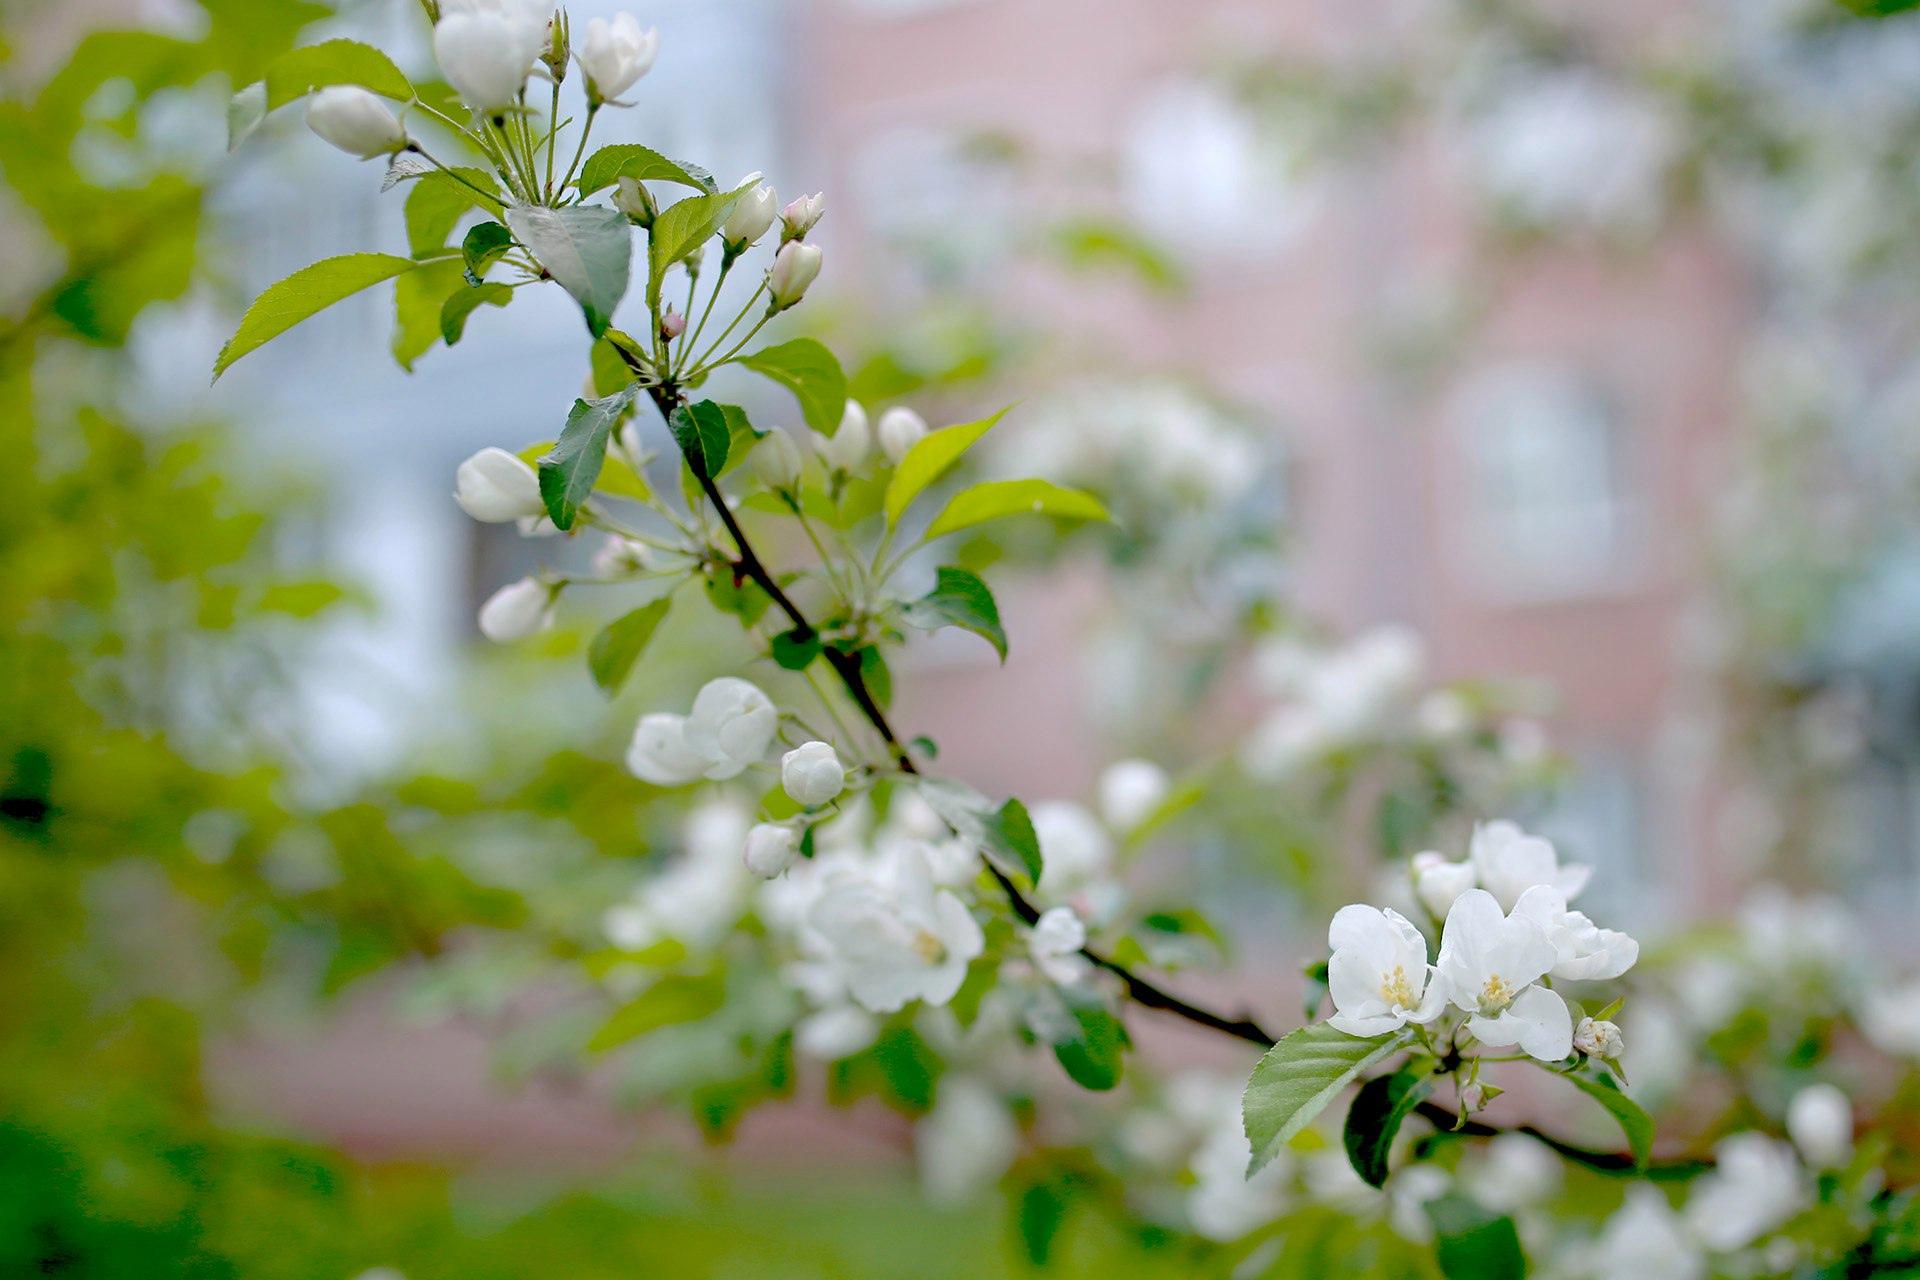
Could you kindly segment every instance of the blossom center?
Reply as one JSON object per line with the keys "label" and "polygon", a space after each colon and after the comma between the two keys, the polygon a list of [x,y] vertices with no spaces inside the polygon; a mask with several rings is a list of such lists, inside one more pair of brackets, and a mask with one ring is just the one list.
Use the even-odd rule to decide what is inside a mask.
{"label": "blossom center", "polygon": [[1392,970],[1381,974],[1380,996],[1390,1007],[1411,1008],[1415,1003],[1410,984],[1404,966],[1396,965]]}
{"label": "blossom center", "polygon": [[946,958],[946,948],[943,942],[933,933],[925,929],[915,930],[911,945],[915,953],[927,964],[938,964]]}
{"label": "blossom center", "polygon": [[1514,988],[1497,973],[1488,976],[1480,996],[1481,1011],[1485,1014],[1497,1014],[1509,1004],[1516,993]]}

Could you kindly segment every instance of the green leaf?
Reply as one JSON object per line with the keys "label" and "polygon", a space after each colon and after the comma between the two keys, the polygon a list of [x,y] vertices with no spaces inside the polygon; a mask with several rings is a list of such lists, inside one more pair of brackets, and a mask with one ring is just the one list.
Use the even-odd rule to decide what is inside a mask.
{"label": "green leaf", "polygon": [[951,566],[938,568],[935,589],[927,595],[906,605],[903,615],[908,623],[928,631],[944,626],[956,626],[981,636],[991,644],[1003,663],[1007,657],[1008,645],[993,596],[984,581],[968,570]]}
{"label": "green leaf", "polygon": [[1370,1186],[1382,1188],[1389,1173],[1389,1152],[1404,1120],[1433,1090],[1432,1075],[1403,1070],[1366,1081],[1357,1093],[1347,1115],[1344,1132],[1344,1144],[1354,1171]]}
{"label": "green leaf", "polygon": [[494,262],[498,261],[513,245],[512,236],[505,226],[497,222],[485,221],[470,228],[462,242],[462,257],[470,279],[477,282]]}
{"label": "green leaf", "polygon": [[648,242],[649,279],[648,298],[650,309],[657,309],[662,284],[669,268],[698,251],[728,217],[739,200],[754,184],[748,183],[729,191],[696,195],[675,203],[660,212],[649,229]]}
{"label": "green leaf", "polygon": [[1656,1126],[1648,1113],[1622,1091],[1611,1079],[1570,1073],[1563,1077],[1596,1101],[1612,1115],[1622,1130],[1637,1166],[1644,1169],[1649,1159]]}
{"label": "green leaf", "polygon": [[576,184],[581,195],[585,196],[614,185],[622,177],[673,182],[707,193],[716,192],[717,185],[711,174],[698,166],[672,160],[649,148],[636,144],[616,144],[597,149],[585,162]]}
{"label": "green leaf", "polygon": [[709,1016],[723,1006],[725,990],[723,978],[717,974],[697,975],[669,974],[661,978],[641,994],[618,1010],[589,1038],[586,1048],[590,1053],[604,1052],[665,1026],[694,1021]]}
{"label": "green leaf", "polygon": [[817,631],[809,630],[802,636],[798,628],[778,633],[771,641],[771,654],[777,665],[788,670],[804,670],[822,651],[822,641]]}
{"label": "green leaf", "polygon": [[325,259],[303,268],[264,290],[248,308],[235,332],[219,352],[214,367],[214,381],[238,360],[318,312],[373,285],[415,269],[419,264],[408,258],[376,253],[358,253]]}
{"label": "green leaf", "polygon": [[1095,497],[1082,491],[1062,487],[1040,479],[983,482],[972,486],[955,495],[932,523],[924,536],[931,539],[1010,515],[1035,514],[1075,520],[1105,520],[1109,518],[1106,509]]}
{"label": "green leaf", "polygon": [[1412,1033],[1406,1029],[1386,1037],[1363,1039],[1345,1034],[1322,1022],[1298,1029],[1281,1038],[1255,1067],[1242,1098],[1244,1127],[1253,1151],[1248,1176],[1258,1172],[1361,1073],[1411,1043]]}
{"label": "green leaf", "polygon": [[[445,172],[435,171],[422,176],[408,192],[404,207],[404,216],[410,252],[419,255],[443,248],[459,219],[473,209],[487,207],[479,194]],[[488,189],[494,186],[491,177],[477,168],[462,167],[455,172]]]}
{"label": "green leaf", "polygon": [[613,312],[628,288],[632,249],[631,224],[619,211],[596,205],[580,205],[557,209],[519,205],[506,209],[506,224],[537,262],[580,303],[591,335],[598,338],[607,331]]}
{"label": "green leaf", "polygon": [[636,390],[631,387],[612,396],[592,401],[576,399],[553,451],[540,459],[538,467],[541,494],[555,526],[564,531],[572,528],[579,508],[590,495],[604,463],[608,441],[614,428],[632,405]]}
{"label": "green leaf", "polygon": [[726,462],[722,469],[722,474],[737,467],[746,461],[754,444],[766,435],[765,431],[753,426],[744,409],[739,406],[730,404],[718,404],[718,408],[724,417],[728,427],[729,443]]}
{"label": "green leaf", "polygon": [[236,150],[261,124],[268,113],[267,85],[261,81],[247,85],[232,96],[227,109],[228,141],[228,152]]}
{"label": "green leaf", "polygon": [[1436,1234],[1436,1256],[1441,1272],[1449,1280],[1524,1280],[1528,1268],[1512,1218],[1498,1215],[1459,1193],[1450,1193],[1424,1203]]}
{"label": "green leaf", "polygon": [[395,290],[395,329],[389,347],[401,368],[411,371],[416,360],[434,346],[443,336],[442,318],[446,302],[457,293],[468,291],[460,263],[448,258],[422,264],[419,268],[398,278]]}
{"label": "green leaf", "polygon": [[1077,1187],[1076,1181],[1064,1173],[1031,1181],[1018,1189],[1015,1204],[1014,1222],[1024,1255],[1034,1267],[1046,1267],[1052,1258],[1054,1246]]}
{"label": "green leaf", "polygon": [[893,684],[890,670],[879,647],[869,645],[858,652],[860,675],[875,701],[883,708],[891,707],[893,697]]}
{"label": "green leaf", "polygon": [[889,525],[893,525],[916,497],[948,471],[972,445],[985,435],[1009,410],[1004,408],[989,417],[972,422],[950,426],[931,432],[915,444],[897,465],[887,486],[884,505]]}
{"label": "green leaf", "polygon": [[463,335],[466,322],[472,312],[482,305],[506,306],[512,301],[513,290],[503,283],[483,282],[475,286],[460,289],[447,298],[440,311],[440,326],[441,336],[448,346],[456,345]]}
{"label": "green leaf", "polygon": [[731,427],[723,408],[711,401],[702,401],[676,407],[669,419],[669,428],[685,459],[697,476],[717,477],[726,464],[731,442]]}
{"label": "green leaf", "polygon": [[1124,1026],[1103,999],[1091,992],[1072,987],[1056,989],[1066,1008],[1052,1042],[1054,1055],[1071,1079],[1084,1088],[1095,1091],[1109,1091],[1118,1084],[1123,1073],[1123,1057],[1130,1040]]}
{"label": "green leaf", "polygon": [[641,351],[639,344],[629,335],[617,328],[610,328],[590,349],[590,366],[596,394],[602,396],[612,395],[632,384],[636,378],[634,370],[622,355],[622,351],[637,353]]}
{"label": "green leaf", "polygon": [[961,837],[982,850],[1004,873],[1025,875],[1031,883],[1037,884],[1043,871],[1042,852],[1027,809],[1019,800],[1012,797],[996,808],[984,795],[952,779],[923,778],[917,786],[923,798]]}
{"label": "green leaf", "polygon": [[385,53],[370,45],[347,39],[334,39],[288,51],[269,63],[264,76],[266,111],[271,111],[320,88],[341,84],[362,86],[378,95],[403,102],[415,98],[415,87]]}
{"label": "green leaf", "polygon": [[668,596],[637,608],[612,622],[595,635],[590,644],[588,654],[589,667],[595,683],[609,695],[618,691],[668,612],[672,598]]}
{"label": "green leaf", "polygon": [[798,400],[805,422],[816,431],[829,435],[836,432],[846,404],[847,382],[844,372],[830,350],[814,339],[800,338],[739,357],[736,362],[786,387]]}

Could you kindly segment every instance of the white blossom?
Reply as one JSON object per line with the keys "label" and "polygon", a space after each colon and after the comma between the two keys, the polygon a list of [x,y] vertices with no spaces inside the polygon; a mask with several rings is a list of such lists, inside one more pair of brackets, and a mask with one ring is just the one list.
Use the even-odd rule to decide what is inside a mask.
{"label": "white blossom", "polygon": [[1618,1026],[1610,1021],[1584,1017],[1575,1028],[1572,1042],[1574,1049],[1591,1057],[1606,1059],[1618,1058],[1624,1050],[1624,1041]]}
{"label": "white blossom", "polygon": [[1823,1082],[1807,1086],[1796,1093],[1789,1105],[1786,1120],[1788,1134],[1809,1164],[1817,1168],[1834,1168],[1846,1164],[1853,1150],[1853,1117],[1851,1105],[1846,1095],[1834,1085]]}
{"label": "white blossom", "polygon": [[1513,911],[1539,922],[1559,956],[1551,971],[1554,978],[1569,980],[1602,980],[1620,977],[1638,961],[1639,943],[1623,932],[1599,928],[1583,913],[1566,909],[1566,899],[1558,889],[1545,885],[1536,885],[1522,893]]}
{"label": "white blossom", "polygon": [[720,228],[719,234],[726,245],[736,253],[756,243],[770,228],[775,218],[775,193],[771,186],[760,184],[742,196]]}
{"label": "white blossom", "polygon": [[1564,1059],[1571,1051],[1572,1021],[1564,1000],[1553,990],[1535,985],[1556,964],[1557,951],[1537,921],[1518,914],[1505,915],[1493,895],[1482,888],[1463,892],[1451,907],[1444,926],[1437,967],[1451,1001],[1469,1015],[1468,1030],[1483,1043],[1495,1047],[1518,1044],[1523,1051],[1546,1062]]}
{"label": "white blossom", "polygon": [[779,823],[760,823],[753,826],[746,835],[743,851],[743,860],[747,870],[758,878],[770,880],[786,872],[796,859],[801,835],[795,827]]}
{"label": "white blossom", "polygon": [[1569,902],[1576,898],[1591,877],[1591,868],[1580,864],[1561,865],[1551,842],[1542,837],[1531,835],[1510,821],[1498,820],[1477,825],[1470,844],[1470,855],[1480,887],[1492,894],[1503,910],[1511,911],[1526,890],[1538,884],[1553,887]]}
{"label": "white blossom", "polygon": [[1623,1206],[1611,1216],[1588,1252],[1585,1274],[1593,1280],[1704,1280],[1708,1270],[1700,1246],[1691,1239],[1663,1193],[1649,1184],[1629,1185]]}
{"label": "white blossom", "polygon": [[1410,864],[1414,890],[1422,905],[1437,919],[1443,919],[1460,894],[1477,886],[1477,877],[1471,861],[1452,862],[1436,851],[1425,851],[1415,855]]}
{"label": "white blossom", "polygon": [[1248,1177],[1252,1151],[1240,1118],[1240,1083],[1222,1081],[1211,1095],[1210,1120],[1205,1137],[1189,1161],[1194,1181],[1186,1196],[1186,1212],[1195,1232],[1214,1241],[1233,1241],[1279,1216],[1287,1204],[1286,1187],[1292,1173],[1292,1159],[1283,1151],[1252,1177]]}
{"label": "white blossom", "polygon": [[778,426],[769,429],[766,435],[758,441],[749,455],[749,463],[756,478],[769,487],[778,490],[789,490],[797,483],[804,466],[804,457],[799,446],[788,431]]}
{"label": "white blossom", "polygon": [[1715,1149],[1716,1169],[1699,1181],[1686,1207],[1686,1220],[1695,1235],[1712,1250],[1726,1251],[1745,1247],[1785,1222],[1801,1208],[1807,1198],[1794,1148],[1758,1132],[1741,1132],[1724,1139]]}
{"label": "white blossom", "polygon": [[948,1075],[941,1078],[934,1107],[915,1127],[915,1149],[922,1187],[933,1202],[945,1205],[960,1204],[994,1184],[1018,1154],[1019,1136],[1005,1103],[986,1085],[964,1076]]}
{"label": "white blossom", "polygon": [[881,450],[892,463],[898,464],[913,447],[928,434],[928,425],[918,412],[904,406],[896,406],[886,410],[882,415],[876,429],[876,434]]}
{"label": "white blossom", "polygon": [[607,910],[602,924],[611,942],[622,950],[639,950],[670,937],[701,948],[715,944],[735,925],[745,905],[753,882],[742,866],[739,853],[750,819],[744,808],[734,801],[714,801],[692,809],[681,832],[684,850],[665,870],[640,884],[629,899]]}
{"label": "white blossom", "polygon": [[668,787],[684,785],[702,778],[710,764],[708,758],[688,744],[686,736],[686,716],[667,713],[652,713],[642,717],[636,727],[626,758],[627,767],[637,778],[658,786]]}
{"label": "white blossom", "polygon": [[1101,774],[1097,786],[1101,815],[1113,830],[1131,832],[1156,811],[1167,797],[1171,785],[1166,770],[1147,760],[1129,759],[1110,764]]}
{"label": "white blossom", "polygon": [[766,757],[778,726],[778,712],[769,698],[754,683],[738,677],[721,677],[707,683],[696,696],[685,724],[685,743],[708,760],[705,776],[713,780],[730,779]]}
{"label": "white blossom", "polygon": [[968,963],[984,949],[983,932],[962,901],[950,891],[935,889],[924,857],[911,850],[892,860],[890,866],[841,878],[825,886],[807,914],[807,924],[822,941],[829,960],[839,969],[855,1002],[876,1013],[889,1013],[916,999],[940,1006],[952,998],[962,984]]}
{"label": "white blossom", "polygon": [[1328,991],[1338,1011],[1327,1020],[1333,1027],[1352,1035],[1372,1038],[1398,1029],[1408,1022],[1426,1023],[1438,1016],[1446,1004],[1446,992],[1427,962],[1426,942],[1416,927],[1395,911],[1357,904],[1340,908],[1331,921],[1327,938],[1332,952],[1328,967]]}
{"label": "white blossom", "polygon": [[659,36],[654,28],[643,28],[632,14],[622,12],[609,20],[597,17],[590,20],[576,50],[576,57],[591,86],[591,93],[601,100],[616,99],[651,69],[658,52]]}
{"label": "white blossom", "polygon": [[872,435],[866,411],[859,402],[848,399],[840,422],[833,436],[814,435],[815,450],[830,470],[848,473],[857,472],[869,456],[872,446]]}
{"label": "white blossom", "polygon": [[801,1019],[795,1026],[795,1048],[803,1054],[819,1061],[837,1061],[869,1047],[877,1037],[880,1025],[874,1015],[851,1004],[836,1004],[818,1010]]}
{"label": "white blossom", "polygon": [[1864,998],[1859,1013],[1863,1032],[1872,1043],[1883,1052],[1902,1057],[1920,1058],[1920,979],[1892,987],[1876,989]]}
{"label": "white blossom", "polygon": [[1107,876],[1113,859],[1112,839],[1090,812],[1076,802],[1056,800],[1036,803],[1030,813],[1042,854],[1042,875],[1035,892],[1045,903],[1058,904]]}
{"label": "white blossom", "polygon": [[811,808],[826,804],[840,794],[845,787],[846,771],[832,745],[823,741],[808,742],[784,754],[781,763],[782,785],[788,796],[804,808]]}
{"label": "white blossom", "polygon": [[534,577],[526,577],[502,587],[492,594],[479,610],[478,625],[484,636],[495,643],[507,643],[532,636],[551,624],[557,591],[555,587]]}
{"label": "white blossom", "polygon": [[366,89],[351,85],[334,85],[316,91],[308,98],[306,122],[315,134],[342,151],[362,159],[391,154],[404,148],[408,141],[406,131],[389,107]]}
{"label": "white blossom", "polygon": [[649,190],[641,179],[623,176],[617,180],[611,199],[615,208],[628,216],[631,221],[643,225],[650,225],[657,214],[657,205]]}
{"label": "white blossom", "polygon": [[797,197],[781,210],[782,241],[800,240],[818,223],[824,212],[824,193],[814,193],[813,195]]}
{"label": "white blossom", "polygon": [[793,240],[780,248],[768,275],[769,292],[774,310],[784,310],[798,303],[820,272],[823,255],[818,246]]}
{"label": "white blossom", "polygon": [[1030,930],[1028,940],[1029,953],[1036,967],[1052,982],[1069,986],[1084,979],[1090,970],[1089,961],[1079,953],[1086,943],[1085,925],[1071,907],[1057,906],[1044,912]]}
{"label": "white blossom", "polygon": [[546,46],[553,5],[545,0],[442,0],[441,15],[432,35],[436,62],[465,103],[478,112],[499,112],[515,103],[535,62]]}
{"label": "white blossom", "polygon": [[528,518],[537,519],[546,514],[536,474],[522,459],[500,448],[488,447],[477,452],[462,462],[456,472],[455,501],[467,515],[482,522],[501,523]]}

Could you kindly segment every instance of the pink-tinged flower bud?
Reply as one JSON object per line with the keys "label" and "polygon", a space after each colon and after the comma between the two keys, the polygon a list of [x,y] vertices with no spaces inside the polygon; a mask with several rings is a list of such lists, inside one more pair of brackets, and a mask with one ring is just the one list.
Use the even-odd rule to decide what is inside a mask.
{"label": "pink-tinged flower bud", "polygon": [[687,318],[670,304],[660,320],[661,338],[669,343],[685,332]]}
{"label": "pink-tinged flower bud", "polygon": [[887,410],[881,417],[876,432],[880,447],[890,461],[897,465],[912,447],[928,434],[928,426],[924,419],[909,407],[897,406]]}
{"label": "pink-tinged flower bud", "polygon": [[781,211],[782,242],[801,240],[819,222],[824,212],[824,193],[816,193],[810,196],[799,197],[792,201]]}
{"label": "pink-tinged flower bud", "polygon": [[617,181],[612,197],[613,206],[626,215],[634,223],[643,227],[650,227],[657,214],[657,206],[649,190],[641,180],[630,177],[621,177]]}
{"label": "pink-tinged flower bud", "polygon": [[404,148],[408,142],[407,134],[397,118],[384,102],[366,89],[350,85],[334,85],[313,93],[308,100],[306,121],[314,133],[341,150],[362,159],[391,154]]}
{"label": "pink-tinged flower bud", "polygon": [[743,195],[719,230],[719,234],[728,251],[737,254],[758,241],[770,228],[775,217],[775,193],[771,186],[762,185]]}
{"label": "pink-tinged flower bud", "polygon": [[744,863],[751,874],[764,879],[773,879],[785,872],[796,859],[801,835],[794,827],[770,823],[760,823],[751,828],[747,836],[743,852]]}
{"label": "pink-tinged flower bud", "polygon": [[769,276],[772,310],[782,311],[798,303],[820,271],[823,252],[817,247],[792,240],[783,246],[777,254]]}

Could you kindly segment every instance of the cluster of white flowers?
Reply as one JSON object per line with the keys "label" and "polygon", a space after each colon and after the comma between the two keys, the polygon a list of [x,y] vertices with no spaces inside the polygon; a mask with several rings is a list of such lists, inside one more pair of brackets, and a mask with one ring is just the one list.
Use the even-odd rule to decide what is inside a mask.
{"label": "cluster of white flowers", "polygon": [[1374,1038],[1412,1024],[1426,1028],[1451,1007],[1465,1016],[1464,1030],[1487,1047],[1515,1047],[1544,1062],[1560,1062],[1576,1049],[1597,1059],[1618,1057],[1622,1037],[1613,1023],[1586,1018],[1576,1028],[1565,999],[1549,985],[1552,979],[1596,980],[1620,977],[1638,960],[1638,942],[1620,932],[1602,929],[1567,905],[1589,879],[1589,868],[1561,863],[1551,843],[1508,822],[1491,822],[1475,830],[1468,860],[1452,864],[1434,852],[1417,857],[1413,869],[1418,895],[1439,928],[1437,961],[1430,964],[1427,938],[1415,924],[1393,909],[1353,904],[1336,913],[1329,930],[1328,992],[1336,1008],[1329,1024],[1352,1035]]}

